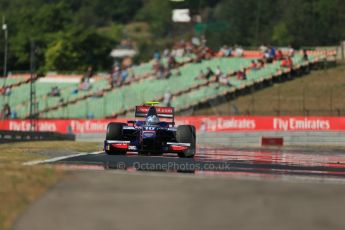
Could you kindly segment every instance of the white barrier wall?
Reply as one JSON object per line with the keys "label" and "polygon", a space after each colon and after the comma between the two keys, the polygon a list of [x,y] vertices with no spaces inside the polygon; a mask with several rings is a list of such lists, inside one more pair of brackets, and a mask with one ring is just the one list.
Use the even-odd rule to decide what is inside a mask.
{"label": "white barrier wall", "polygon": [[261,146],[262,137],[279,137],[283,138],[284,146],[345,146],[345,132],[228,132],[224,133],[206,133],[197,135],[197,140],[199,144],[204,144],[230,146]]}

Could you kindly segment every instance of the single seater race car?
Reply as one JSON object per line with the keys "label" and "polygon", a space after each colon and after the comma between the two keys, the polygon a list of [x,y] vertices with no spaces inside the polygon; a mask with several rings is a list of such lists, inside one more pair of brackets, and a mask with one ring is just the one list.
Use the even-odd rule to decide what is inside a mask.
{"label": "single seater race car", "polygon": [[[181,125],[175,128],[174,115],[174,107],[158,107],[156,102],[151,102],[140,106],[136,106],[135,117],[144,117],[146,120],[132,120],[125,123],[121,123],[113,122],[108,124],[107,128],[106,139],[104,142],[104,149],[107,154],[112,155],[118,155],[125,154],[128,152],[137,152],[140,154],[152,154],[157,155],[165,153],[177,153],[179,157],[190,158],[195,156],[196,142],[195,127],[191,125]],[[164,119],[169,121],[160,121],[160,118]]]}

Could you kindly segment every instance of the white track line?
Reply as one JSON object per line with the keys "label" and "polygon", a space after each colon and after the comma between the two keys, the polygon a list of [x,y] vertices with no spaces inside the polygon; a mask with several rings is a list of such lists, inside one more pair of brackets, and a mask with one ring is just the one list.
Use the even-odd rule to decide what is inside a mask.
{"label": "white track line", "polygon": [[98,151],[100,152],[85,153],[81,153],[72,155],[57,157],[45,160],[39,160],[31,161],[23,163],[23,165],[28,166],[30,166],[40,164],[56,162],[62,160],[71,158],[81,156],[92,155],[96,155],[104,152],[102,151]]}

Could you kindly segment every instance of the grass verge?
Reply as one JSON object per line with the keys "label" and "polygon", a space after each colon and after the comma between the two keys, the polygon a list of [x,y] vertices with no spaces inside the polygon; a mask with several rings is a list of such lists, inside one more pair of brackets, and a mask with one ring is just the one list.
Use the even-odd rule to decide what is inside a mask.
{"label": "grass verge", "polygon": [[61,142],[32,142],[5,144],[0,144],[0,230],[6,230],[10,229],[13,222],[20,212],[24,210],[30,203],[36,199],[59,180],[67,174],[52,167],[44,165],[30,166],[23,166],[22,163],[33,160],[44,159],[38,153],[45,151],[52,151],[56,150],[65,151],[86,152],[97,151],[98,147],[96,143],[82,143],[66,141]]}

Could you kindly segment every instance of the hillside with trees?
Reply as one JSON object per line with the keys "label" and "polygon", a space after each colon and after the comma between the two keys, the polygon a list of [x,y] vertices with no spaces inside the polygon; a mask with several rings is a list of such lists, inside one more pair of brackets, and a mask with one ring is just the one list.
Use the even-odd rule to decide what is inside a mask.
{"label": "hillside with trees", "polygon": [[[5,17],[9,32],[9,70],[20,71],[28,71],[30,64],[30,42],[34,40],[36,47],[37,67],[43,71],[81,71],[91,64],[98,70],[106,70],[110,68],[112,61],[109,55],[112,48],[116,47],[123,38],[128,38],[134,42],[139,51],[136,62],[147,61],[155,49],[161,49],[171,44],[178,39],[191,37],[195,34],[200,35],[205,35],[209,46],[215,49],[224,44],[250,46],[257,46],[263,43],[285,46],[291,44],[297,47],[302,46],[318,46],[335,45],[345,38],[345,1],[341,0],[245,0],[186,0],[182,2],[164,0],[15,0],[0,0],[0,15]],[[171,11],[176,8],[187,8],[191,10],[192,15],[200,14],[203,22],[181,25],[173,24],[171,18]],[[0,41],[0,57],[3,57],[4,47],[4,36],[1,30]]]}

